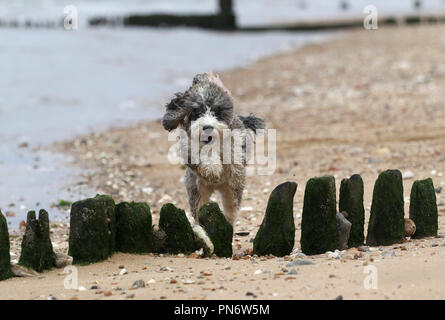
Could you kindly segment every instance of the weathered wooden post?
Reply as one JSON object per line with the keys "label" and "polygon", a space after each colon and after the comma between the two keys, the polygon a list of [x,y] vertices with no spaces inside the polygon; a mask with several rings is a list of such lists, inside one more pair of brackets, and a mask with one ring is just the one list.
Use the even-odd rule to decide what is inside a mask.
{"label": "weathered wooden post", "polygon": [[73,264],[87,264],[104,260],[111,256],[115,251],[116,237],[116,216],[115,203],[112,197],[104,195],[98,195],[94,198],[91,198],[76,202],[72,204],[70,218],[69,251],[69,255],[73,257]]}
{"label": "weathered wooden post", "polygon": [[418,238],[436,236],[438,229],[438,211],[436,201],[436,195],[432,179],[428,178],[429,179],[415,181],[412,186],[410,197],[409,217],[415,222],[416,230],[413,237]]}
{"label": "weathered wooden post", "polygon": [[233,8],[233,0],[219,0],[219,6],[220,10],[217,18],[219,21],[219,28],[224,29],[232,29],[236,28],[236,19]]}
{"label": "weathered wooden post", "polygon": [[364,222],[365,218],[363,201],[364,189],[363,181],[360,175],[356,174],[348,178],[342,180],[340,188],[339,211],[347,213],[347,218],[352,224],[348,244],[349,247],[357,247],[363,245],[364,241]]}
{"label": "weathered wooden post", "polygon": [[233,15],[233,1],[231,0],[219,0],[220,14],[223,15]]}
{"label": "weathered wooden post", "polygon": [[338,246],[338,238],[336,214],[336,197],[335,180],[333,176],[324,176],[322,177],[312,178],[307,182],[304,197],[301,228],[302,228],[300,241],[302,252],[308,255],[312,255],[324,253],[328,251],[334,251]]}
{"label": "weathered wooden post", "polygon": [[368,232],[366,241],[367,245],[371,246],[390,245],[402,242],[404,231],[404,205],[403,190],[402,175],[399,170],[386,170],[380,174],[375,183],[371,208],[371,213],[368,226]]}
{"label": "weathered wooden post", "polygon": [[199,212],[199,223],[204,229],[208,235],[214,246],[214,254],[220,257],[232,257],[232,250],[233,228],[231,224],[227,221],[223,213],[220,209],[217,203],[213,202],[209,202],[202,206]]}
{"label": "weathered wooden post", "polygon": [[0,281],[7,279],[13,276],[11,269],[10,258],[10,243],[7,222],[0,209]]}
{"label": "weathered wooden post", "polygon": [[294,247],[295,229],[293,213],[293,200],[297,187],[296,182],[285,182],[276,187],[272,192],[269,198],[264,219],[258,231],[253,243],[253,252],[259,256],[271,254],[275,256],[282,256],[289,255]]}
{"label": "weathered wooden post", "polygon": [[23,237],[21,248],[22,248],[19,261],[19,265],[32,269],[38,272],[51,269],[55,265],[56,259],[56,255],[55,255],[50,237],[50,229],[48,213],[44,210],[39,210],[38,220],[34,211],[28,212],[26,228],[26,231]]}

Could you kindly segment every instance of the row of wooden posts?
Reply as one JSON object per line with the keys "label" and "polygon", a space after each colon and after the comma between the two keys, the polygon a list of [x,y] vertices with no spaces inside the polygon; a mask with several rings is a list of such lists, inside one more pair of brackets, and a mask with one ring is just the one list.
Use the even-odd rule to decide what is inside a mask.
{"label": "row of wooden posts", "polygon": [[[98,195],[96,197],[76,202],[71,207],[69,253],[75,264],[86,264],[105,260],[115,252],[140,253],[183,253],[188,254],[201,249],[204,256],[232,257],[233,227],[228,223],[218,205],[212,202],[206,204],[199,210],[199,225],[191,225],[184,211],[169,203],[161,208],[159,226],[153,226],[150,208],[146,203],[126,202],[116,204],[110,196]],[[381,173],[375,183],[366,240],[364,234],[365,211],[363,203],[364,185],[360,175],[354,175],[341,181],[340,189],[339,210],[337,209],[335,179],[332,175],[308,179],[305,189],[300,240],[302,252],[308,255],[319,254],[347,247],[389,245],[403,241],[405,226],[404,201],[402,176],[400,170],[388,170]],[[297,187],[296,182],[285,182],[275,188],[269,198],[264,218],[253,242],[253,253],[259,256],[264,255],[286,256],[294,249],[295,231],[293,200]],[[45,210],[40,210],[38,220],[34,211],[28,213],[26,230],[22,242],[22,249],[19,264],[39,272],[54,267],[56,258],[50,238],[50,228],[48,214]],[[417,226],[413,238],[436,236],[438,229],[438,216],[435,191],[432,179],[414,181],[411,191],[409,216]],[[9,234],[6,220],[0,211],[0,280],[11,277]],[[349,228],[343,228],[341,223],[346,223]]]}
{"label": "row of wooden posts", "polygon": [[[365,212],[363,202],[364,187],[361,175],[354,175],[341,181],[339,204],[339,211],[344,212],[347,219],[351,224],[348,242],[348,247],[357,247],[366,244],[370,246],[389,245],[402,242],[404,238],[405,226],[404,200],[402,175],[399,170],[388,170],[381,173],[375,183],[367,232],[366,243],[364,233]],[[304,254],[317,254],[338,249],[337,241],[341,234],[337,228],[336,216],[335,181],[332,176],[310,179],[306,186],[302,219],[301,247]],[[436,199],[436,193],[432,179],[428,179],[415,181],[412,186],[410,197],[409,218],[416,224],[416,230],[413,237],[418,238],[436,236],[438,229],[438,213]]]}

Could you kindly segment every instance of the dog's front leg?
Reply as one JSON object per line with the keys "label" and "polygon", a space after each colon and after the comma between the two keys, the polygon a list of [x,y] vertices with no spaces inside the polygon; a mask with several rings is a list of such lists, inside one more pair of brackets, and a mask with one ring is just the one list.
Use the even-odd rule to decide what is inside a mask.
{"label": "dog's front leg", "polygon": [[214,190],[210,185],[204,184],[190,168],[187,168],[186,171],[185,183],[189,199],[189,202],[193,217],[196,223],[199,223],[199,219],[198,216],[199,210],[205,203],[209,202],[210,197]]}
{"label": "dog's front leg", "polygon": [[230,186],[226,186],[220,189],[222,201],[224,214],[228,222],[233,226],[239,209],[240,208],[243,190],[243,188],[234,188]]}

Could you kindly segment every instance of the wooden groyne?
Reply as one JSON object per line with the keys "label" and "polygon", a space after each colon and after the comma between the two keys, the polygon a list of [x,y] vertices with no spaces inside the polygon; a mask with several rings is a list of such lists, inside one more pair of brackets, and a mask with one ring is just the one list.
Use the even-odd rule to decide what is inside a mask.
{"label": "wooden groyne", "polygon": [[[358,28],[363,28],[363,19],[359,18],[353,19],[337,19],[318,21],[309,21],[290,23],[284,23],[244,26],[237,26],[235,15],[188,15],[186,16],[158,14],[152,14],[148,15],[131,15],[120,19],[114,18],[107,18],[101,17],[92,19],[88,22],[91,26],[106,25],[116,25],[117,21],[121,21],[122,25],[129,27],[191,27],[216,30],[228,30],[244,32],[267,31],[323,31],[347,29]],[[445,23],[445,14],[443,15],[421,15],[393,16],[383,17],[378,20],[378,26],[403,25],[434,24]]]}

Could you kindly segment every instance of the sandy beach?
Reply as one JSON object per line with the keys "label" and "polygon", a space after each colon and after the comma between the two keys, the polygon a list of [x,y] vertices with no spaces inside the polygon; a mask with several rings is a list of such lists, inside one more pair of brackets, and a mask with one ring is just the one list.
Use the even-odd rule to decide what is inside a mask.
{"label": "sandy beach", "polygon": [[[328,42],[308,45],[297,51],[263,59],[247,67],[221,72],[220,76],[235,98],[237,113],[243,115],[253,112],[266,120],[268,128],[277,129],[277,167],[273,176],[249,176],[242,206],[234,227],[235,232],[248,231],[249,236],[234,236],[234,259],[211,258],[197,259],[193,257],[115,254],[107,261],[87,266],[78,266],[79,284],[87,290],[68,290],[63,287],[65,275],[62,269],[55,269],[32,278],[15,278],[0,282],[0,299],[171,299],[334,299],[340,296],[345,299],[445,299],[445,292],[443,267],[445,263],[445,193],[437,193],[439,213],[439,236],[385,247],[350,249],[333,258],[325,254],[308,257],[299,256],[301,214],[306,181],[312,177],[328,174],[336,177],[337,193],[341,179],[357,173],[362,175],[365,185],[365,214],[368,222],[373,186],[379,172],[388,169],[400,169],[404,175],[405,216],[408,217],[410,188],[414,180],[431,177],[436,188],[445,185],[445,64],[443,57],[445,46],[445,26],[384,27],[374,31],[356,30]],[[77,183],[87,185],[98,192],[112,195],[115,201],[146,201],[151,207],[154,223],[158,222],[160,206],[169,201],[189,212],[181,165],[170,165],[166,156],[171,144],[159,121],[141,123],[133,127],[107,130],[48,147],[52,151],[73,155],[73,166],[82,170]],[[263,218],[269,194],[275,186],[287,180],[299,183],[294,204],[296,229],[295,249],[292,255],[283,258],[251,256],[252,241]],[[56,251],[67,252],[68,225],[53,222],[52,237]],[[364,287],[364,267],[372,265],[378,269],[378,288],[369,290]],[[12,238],[11,252],[19,256],[21,235]],[[132,284],[141,278],[146,284],[145,288],[130,290]],[[303,259],[314,263],[309,265],[292,263]],[[129,273],[120,275],[123,267]]]}

